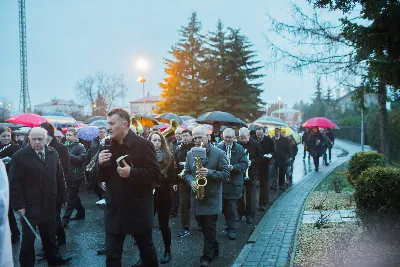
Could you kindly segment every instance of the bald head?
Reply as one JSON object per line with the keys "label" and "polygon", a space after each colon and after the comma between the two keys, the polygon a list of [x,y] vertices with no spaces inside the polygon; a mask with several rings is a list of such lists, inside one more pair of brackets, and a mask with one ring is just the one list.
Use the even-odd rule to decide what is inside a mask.
{"label": "bald head", "polygon": [[29,138],[31,146],[35,151],[42,151],[46,143],[47,135],[47,131],[44,129],[40,127],[34,127],[36,128],[32,128],[29,134]]}

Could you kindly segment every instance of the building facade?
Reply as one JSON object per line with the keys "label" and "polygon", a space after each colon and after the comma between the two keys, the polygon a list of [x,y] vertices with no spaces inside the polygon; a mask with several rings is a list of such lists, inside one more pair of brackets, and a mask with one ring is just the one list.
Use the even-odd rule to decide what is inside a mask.
{"label": "building facade", "polygon": [[130,102],[130,108],[131,114],[135,114],[139,113],[150,114],[156,113],[159,108],[156,104],[157,104],[157,102],[161,101],[161,97],[159,96],[155,96],[148,94],[146,97],[137,99],[133,101]]}
{"label": "building facade", "polygon": [[74,100],[70,100],[52,99],[54,100],[37,105],[34,106],[34,112],[37,113],[42,113],[61,112],[69,114],[78,113],[82,115],[84,114],[84,106],[82,105],[77,104]]}

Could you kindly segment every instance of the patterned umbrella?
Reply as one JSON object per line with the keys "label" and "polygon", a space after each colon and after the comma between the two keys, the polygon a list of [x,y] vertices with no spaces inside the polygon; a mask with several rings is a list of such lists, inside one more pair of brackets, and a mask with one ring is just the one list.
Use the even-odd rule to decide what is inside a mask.
{"label": "patterned umbrella", "polygon": [[81,139],[89,142],[93,140],[97,137],[98,137],[99,131],[97,127],[93,126],[86,126],[88,127],[83,127],[78,129],[78,132],[77,137]]}
{"label": "patterned umbrella", "polygon": [[39,127],[41,123],[46,122],[48,122],[48,120],[43,117],[36,114],[27,113],[23,113],[11,117],[11,118],[6,121],[15,124],[20,124],[24,125],[28,127]]}

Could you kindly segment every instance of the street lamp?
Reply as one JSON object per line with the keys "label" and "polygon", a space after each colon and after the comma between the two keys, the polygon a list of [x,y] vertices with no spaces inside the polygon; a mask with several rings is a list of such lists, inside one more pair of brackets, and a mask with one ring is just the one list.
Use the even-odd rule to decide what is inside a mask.
{"label": "street lamp", "polygon": [[281,118],[280,113],[280,105],[281,101],[280,103],[281,99],[282,98],[278,97],[278,110],[279,120]]}
{"label": "street lamp", "polygon": [[144,72],[148,67],[148,62],[141,58],[136,63],[137,68],[141,71],[142,76],[137,79],[138,82],[142,83],[143,97],[143,113],[146,114],[146,109],[145,92],[145,81],[146,81],[144,76]]}

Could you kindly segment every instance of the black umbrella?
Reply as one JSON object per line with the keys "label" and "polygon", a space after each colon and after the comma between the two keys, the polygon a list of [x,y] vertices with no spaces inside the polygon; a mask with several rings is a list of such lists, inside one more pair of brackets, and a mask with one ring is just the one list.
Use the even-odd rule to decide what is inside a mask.
{"label": "black umbrella", "polygon": [[11,129],[12,130],[16,130],[22,127],[23,127],[25,126],[21,124],[5,123],[0,123],[0,127],[6,127]]}
{"label": "black umbrella", "polygon": [[169,123],[171,119],[175,119],[179,124],[182,124],[183,121],[182,120],[179,116],[173,113],[164,113],[156,117],[156,120],[169,124]]}
{"label": "black umbrella", "polygon": [[85,123],[88,124],[89,124],[95,121],[100,120],[106,120],[107,118],[103,116],[96,116],[92,117],[88,119],[87,119]]}
{"label": "black umbrella", "polygon": [[187,115],[183,116],[180,116],[180,118],[181,118],[183,122],[190,120],[195,119],[195,118],[191,116],[185,116]]}
{"label": "black umbrella", "polygon": [[237,118],[233,115],[227,112],[215,111],[211,112],[208,112],[201,115],[195,121],[201,124],[212,124],[210,125],[218,124],[219,126],[223,125],[242,126],[248,126],[243,122]]}

